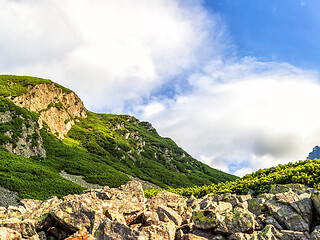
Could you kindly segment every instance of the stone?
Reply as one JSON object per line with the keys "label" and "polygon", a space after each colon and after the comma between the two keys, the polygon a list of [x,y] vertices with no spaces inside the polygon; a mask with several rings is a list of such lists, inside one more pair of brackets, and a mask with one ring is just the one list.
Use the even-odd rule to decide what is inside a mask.
{"label": "stone", "polygon": [[5,227],[0,227],[0,239],[7,240],[21,240],[22,238],[21,234],[19,232],[9,228]]}
{"label": "stone", "polygon": [[28,219],[24,220],[14,219],[9,219],[7,220],[0,220],[0,227],[6,227],[21,233],[22,237],[25,238],[29,238],[37,234],[36,233],[35,225],[34,221]]}
{"label": "stone", "polygon": [[320,225],[319,225],[315,227],[311,234],[311,239],[314,240],[320,240]]}
{"label": "stone", "polygon": [[287,192],[291,191],[298,194],[308,193],[312,193],[314,190],[314,189],[308,187],[302,184],[293,183],[291,184],[286,184],[284,185],[280,184],[276,184],[272,185],[272,186],[269,192],[271,194],[275,194]]}
{"label": "stone", "polygon": [[146,208],[150,211],[156,211],[159,206],[164,206],[169,207],[176,211],[179,215],[180,214],[184,211],[187,206],[186,201],[188,200],[187,199],[179,195],[165,191],[163,191],[159,193],[154,197],[148,200],[146,204]]}
{"label": "stone", "polygon": [[161,223],[160,222],[158,214],[155,212],[147,211],[142,213],[142,225],[145,226],[157,225]]}
{"label": "stone", "polygon": [[194,225],[198,228],[203,229],[208,229],[215,228],[217,225],[217,213],[211,210],[200,210],[198,211],[194,211],[192,217]]}
{"label": "stone", "polygon": [[148,238],[142,233],[136,230],[130,228],[124,224],[117,222],[103,222],[105,223],[101,224],[94,234],[94,237],[98,240],[117,240],[121,239],[140,240],[148,240]]}
{"label": "stone", "polygon": [[279,230],[283,230],[283,228],[274,217],[270,216],[267,216],[265,220],[264,221],[265,224],[268,225],[272,225]]}
{"label": "stone", "polygon": [[268,200],[265,204],[271,214],[284,229],[286,229],[294,231],[304,232],[309,231],[309,225],[302,217],[302,216],[289,205],[279,202],[278,202],[274,199],[270,200]]}
{"label": "stone", "polygon": [[167,215],[169,219],[173,221],[176,224],[174,225],[180,226],[182,222],[182,219],[180,215],[176,212],[170,208],[165,206],[159,206],[157,210],[158,213],[163,213]]}
{"label": "stone", "polygon": [[255,227],[255,220],[254,215],[247,210],[240,207],[235,207],[233,210],[222,215],[218,218],[217,224],[215,230],[216,232],[230,235],[237,232],[250,233],[254,231]]}
{"label": "stone", "polygon": [[174,240],[175,238],[176,227],[173,221],[170,220],[170,221],[163,223],[159,225],[154,225],[143,227],[140,229],[140,233],[147,237],[147,239],[152,240]]}
{"label": "stone", "polygon": [[249,211],[255,215],[258,216],[266,212],[267,210],[267,209],[264,203],[265,203],[266,199],[262,198],[252,198],[247,200],[248,208]]}
{"label": "stone", "polygon": [[78,231],[71,236],[70,236],[64,239],[67,240],[83,239],[88,240],[93,240],[97,239],[95,238],[90,234],[88,233],[86,229],[82,229]]}
{"label": "stone", "polygon": [[286,204],[290,204],[290,205],[306,222],[309,226],[309,228],[310,228],[313,215],[312,212],[312,205],[311,194],[309,193],[303,193],[298,195],[297,193],[290,191],[289,192],[279,193],[275,195],[277,201]]}

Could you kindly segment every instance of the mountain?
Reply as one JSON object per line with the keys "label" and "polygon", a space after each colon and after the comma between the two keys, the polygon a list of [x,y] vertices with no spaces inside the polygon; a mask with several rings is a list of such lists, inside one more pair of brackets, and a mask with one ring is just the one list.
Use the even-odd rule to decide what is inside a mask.
{"label": "mountain", "polygon": [[189,187],[234,180],[236,177],[210,167],[196,160],[178,146],[170,138],[161,138],[150,123],[140,121],[133,116],[108,114],[99,114],[88,111],[84,106],[80,98],[72,91],[49,80],[39,78],[22,76],[0,75],[0,185],[7,189],[18,192],[20,197],[27,198],[44,199],[53,195],[60,197],[70,193],[80,193],[84,188],[62,176],[82,176],[86,182],[103,186],[117,187],[132,179],[137,179],[163,188],[172,187]]}
{"label": "mountain", "polygon": [[313,152],[310,152],[308,157],[306,158],[312,160],[316,159],[320,159],[320,148],[319,146],[315,146],[312,151]]}

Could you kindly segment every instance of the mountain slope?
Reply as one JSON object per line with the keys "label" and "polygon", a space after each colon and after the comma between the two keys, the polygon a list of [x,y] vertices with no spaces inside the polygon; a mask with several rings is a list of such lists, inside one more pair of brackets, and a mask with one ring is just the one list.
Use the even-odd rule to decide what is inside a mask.
{"label": "mountain slope", "polygon": [[[246,194],[250,192],[256,195],[269,192],[273,184],[301,184],[320,190],[320,159],[311,160],[307,159],[307,160],[294,163],[289,163],[284,165],[280,165],[266,169],[261,169],[251,174],[248,174],[243,177],[230,182],[221,183],[209,185],[184,188],[169,189],[169,191],[188,197],[192,195],[196,197],[202,197],[208,194],[213,194],[213,195],[225,193]],[[146,190],[146,196],[149,198],[156,195],[161,190],[154,189]]]}
{"label": "mountain slope", "polygon": [[[236,177],[214,169],[194,159],[170,139],[160,137],[150,123],[140,121],[133,117],[126,115],[98,114],[90,112],[85,109],[81,100],[70,90],[48,80],[38,78],[3,75],[0,78],[0,148],[0,156],[2,160],[0,164],[0,185],[9,189],[18,191],[21,197],[43,199],[54,194],[59,196],[79,192],[82,188],[62,178],[59,174],[63,170],[70,174],[82,175],[87,182],[114,187],[119,186],[129,180],[128,175],[148,181],[162,187],[188,187],[234,180]],[[27,167],[23,168],[24,162]]]}

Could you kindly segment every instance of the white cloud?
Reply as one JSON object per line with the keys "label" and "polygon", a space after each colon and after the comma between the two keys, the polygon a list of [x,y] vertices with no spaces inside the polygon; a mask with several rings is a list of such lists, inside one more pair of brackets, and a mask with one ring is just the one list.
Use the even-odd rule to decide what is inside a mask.
{"label": "white cloud", "polygon": [[242,168],[237,170],[234,172],[235,177],[236,176],[242,177],[245,176],[247,174],[248,174],[252,173],[252,169],[250,168]]}
{"label": "white cloud", "polygon": [[[178,76],[199,67],[211,54],[222,54],[226,40],[222,39],[224,30],[220,24],[216,24],[217,17],[210,15],[203,9],[198,1],[156,0],[151,1],[139,0],[132,1],[124,0],[52,0],[48,1],[32,0],[20,1],[0,0],[2,13],[0,17],[0,30],[3,34],[0,41],[0,72],[5,73],[35,75],[50,78],[75,90],[83,99],[89,108],[95,110],[107,109],[117,112],[121,112],[126,104],[135,102],[147,97],[162,86]],[[219,44],[212,47],[207,42]]]}
{"label": "white cloud", "polygon": [[318,109],[320,86],[318,82],[318,75],[314,72],[303,71],[290,65],[270,62],[263,63],[256,60],[246,58],[241,61],[222,63],[215,62],[205,68],[204,73],[192,75],[190,82],[193,87],[193,92],[179,96],[167,103],[166,109],[151,116],[142,116],[151,121],[162,135],[170,136],[194,156],[219,169],[232,171],[237,174],[245,173],[230,169],[230,166],[235,166],[239,169],[243,168],[247,173],[249,168],[255,170],[306,158],[309,150],[320,142],[320,124],[318,120],[320,116]]}
{"label": "white cloud", "polygon": [[138,117],[152,122],[162,135],[171,137],[196,158],[212,166],[241,176],[249,171],[305,158],[312,147],[320,144],[320,129],[318,105],[320,92],[319,78],[316,73],[301,70],[285,63],[265,62],[249,57],[238,59],[230,42],[225,26],[218,15],[209,14],[201,5],[201,1],[161,0],[116,0],[45,0],[0,0],[1,9],[0,20],[0,30],[3,34],[0,39],[0,73],[37,76],[51,79],[69,87],[77,92],[90,110],[109,111],[123,113],[125,106]]}

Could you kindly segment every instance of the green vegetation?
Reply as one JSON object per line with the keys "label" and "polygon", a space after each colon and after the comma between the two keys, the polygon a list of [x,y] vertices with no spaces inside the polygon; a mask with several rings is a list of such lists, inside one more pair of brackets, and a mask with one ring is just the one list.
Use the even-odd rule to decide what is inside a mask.
{"label": "green vegetation", "polygon": [[50,80],[33,77],[25,76],[4,75],[0,75],[0,86],[1,84],[0,92],[0,96],[10,97],[15,97],[19,96],[28,92],[28,87],[33,87],[37,85],[38,84],[45,83],[50,84],[54,83],[57,87],[61,88],[63,92],[67,92],[68,93],[72,91],[58,84],[53,82]]}
{"label": "green vegetation", "polygon": [[[174,189],[170,188],[167,190],[187,197],[193,195],[196,197],[201,197],[207,194],[220,194],[228,192],[239,194],[247,194],[249,190],[253,190],[255,194],[259,194],[268,192],[273,184],[280,184],[299,183],[320,190],[320,159],[310,160],[300,161],[296,163],[289,163],[284,165],[280,165],[263,170],[262,169],[231,182],[219,183],[205,186],[186,188],[178,188]],[[146,196],[150,198],[162,190],[151,189],[146,191]]]}
{"label": "green vegetation", "polygon": [[194,159],[183,150],[176,145],[171,139],[160,137],[150,123],[142,122],[133,117],[126,115],[98,114],[88,112],[88,117],[84,119],[80,119],[80,122],[73,126],[67,135],[68,139],[76,140],[80,147],[85,149],[89,152],[104,158],[106,162],[116,169],[120,171],[150,182],[162,187],[187,187],[222,182],[220,181],[234,180],[236,177],[211,168],[208,166]]}
{"label": "green vegetation", "polygon": [[[6,150],[3,146],[9,142],[15,145],[21,135],[23,125],[29,128],[30,120],[36,123],[39,117],[39,113],[31,112],[24,108],[20,108],[11,102],[8,97],[15,97],[27,93],[29,88],[41,83],[54,83],[49,80],[31,77],[0,75],[0,114],[5,117],[6,112],[10,111],[10,116],[0,124],[0,185],[14,191],[18,191],[21,198],[29,198],[44,199],[53,195],[61,196],[76,193],[84,189],[62,178],[58,173],[63,170],[70,174],[85,176],[83,180],[101,185],[107,185],[111,187],[117,187],[130,180],[126,174],[151,182],[163,188],[193,187],[234,180],[236,177],[214,169],[196,160],[175,144],[171,139],[160,137],[150,123],[140,121],[133,117],[126,115],[97,114],[88,111],[88,117],[76,119],[76,123],[62,141],[52,134],[45,121],[39,135],[37,132],[27,136],[27,141],[31,141],[33,147],[42,141],[37,141],[41,136],[46,153],[46,159],[36,156],[29,158],[14,155]],[[62,109],[63,105],[59,101],[48,106]],[[74,119],[70,116],[65,123]],[[56,84],[65,91],[71,91]]]}

